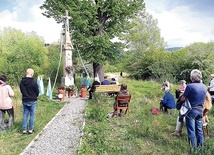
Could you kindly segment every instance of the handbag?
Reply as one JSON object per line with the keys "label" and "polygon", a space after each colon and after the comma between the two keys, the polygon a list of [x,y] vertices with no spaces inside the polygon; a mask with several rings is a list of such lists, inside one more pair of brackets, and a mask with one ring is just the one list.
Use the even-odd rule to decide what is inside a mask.
{"label": "handbag", "polygon": [[176,104],[176,109],[179,110],[180,110],[182,106],[185,101],[180,101],[180,100],[182,96],[180,96],[177,101]]}
{"label": "handbag", "polygon": [[188,99],[186,99],[180,109],[180,116],[184,116],[184,117],[190,112],[192,108],[190,103]]}

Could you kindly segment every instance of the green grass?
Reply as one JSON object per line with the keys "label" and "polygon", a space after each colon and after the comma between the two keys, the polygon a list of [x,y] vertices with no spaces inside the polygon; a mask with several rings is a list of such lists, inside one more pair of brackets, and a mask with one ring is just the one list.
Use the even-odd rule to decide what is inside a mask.
{"label": "green grass", "polygon": [[[86,125],[84,130],[84,134],[82,144],[79,148],[79,155],[115,155],[119,154],[130,155],[144,155],[148,154],[167,155],[183,155],[190,154],[190,148],[187,139],[186,127],[183,128],[183,134],[180,138],[171,136],[170,133],[174,132],[175,128],[178,111],[174,114],[169,114],[161,113],[157,115],[153,115],[150,111],[151,108],[159,108],[159,101],[164,95],[160,88],[161,88],[161,83],[157,83],[152,81],[137,81],[124,78],[120,78],[120,83],[126,83],[132,96],[130,107],[130,117],[107,118],[107,114],[113,111],[114,98],[109,98],[102,95],[104,94],[96,94],[94,99],[89,100],[87,108]],[[214,150],[213,136],[214,132],[213,117],[214,112],[212,109],[209,113],[210,124],[209,122],[209,138],[206,138],[204,154],[213,154]],[[179,85],[171,85],[171,92],[175,95],[175,90]]]}
{"label": "green grass", "polygon": [[[151,108],[159,108],[159,101],[164,95],[160,88],[161,88],[161,83],[157,83],[152,81],[137,81],[124,78],[120,78],[119,83],[126,83],[132,96],[130,108],[130,117],[112,118],[107,118],[107,114],[113,111],[114,98],[109,98],[100,93],[96,93],[94,100],[89,100],[86,113],[86,125],[84,129],[84,134],[81,145],[79,148],[79,155],[118,155],[122,154],[127,155],[148,155],[152,154],[163,155],[185,155],[189,154],[189,146],[187,140],[186,127],[183,128],[183,136],[180,138],[170,136],[170,133],[174,131],[178,113],[176,110],[176,114],[166,114],[152,115],[150,111]],[[15,89],[15,97],[13,98],[15,111],[15,125],[10,129],[0,133],[0,155],[15,155],[20,154],[33,139],[37,134],[27,135],[22,135],[21,121],[22,117],[22,111],[21,96],[19,91]],[[56,114],[60,109],[64,106],[65,102],[59,102],[49,101],[47,97],[44,95],[39,97],[38,105],[36,115],[35,127],[36,133],[39,133],[45,126]],[[214,126],[212,122],[214,121],[214,110],[209,111],[209,138],[206,138],[206,146],[204,155],[212,155],[214,151],[213,134],[214,136]],[[172,94],[179,85],[172,85],[171,90]]]}
{"label": "green grass", "polygon": [[31,135],[23,135],[22,132],[22,112],[21,95],[19,91],[15,89],[15,97],[13,98],[14,104],[15,118],[15,122],[11,129],[7,129],[6,131],[0,132],[0,154],[3,155],[17,155],[21,153],[32,140],[33,140],[37,133],[39,133],[45,126],[56,114],[64,105],[67,102],[59,102],[49,101],[47,97],[45,95],[39,96],[38,104],[37,107],[35,125],[35,129],[36,133]]}

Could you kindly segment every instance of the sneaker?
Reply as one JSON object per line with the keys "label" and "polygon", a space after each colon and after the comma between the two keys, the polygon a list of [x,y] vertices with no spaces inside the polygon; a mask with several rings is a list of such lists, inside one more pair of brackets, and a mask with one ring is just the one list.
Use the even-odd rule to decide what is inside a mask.
{"label": "sneaker", "polygon": [[22,133],[25,134],[28,132],[25,130],[24,129]]}
{"label": "sneaker", "polygon": [[35,132],[33,129],[31,130],[28,131],[29,134],[33,134]]}
{"label": "sneaker", "polygon": [[181,136],[181,132],[180,131],[176,131],[170,134],[173,136],[177,136],[180,137]]}

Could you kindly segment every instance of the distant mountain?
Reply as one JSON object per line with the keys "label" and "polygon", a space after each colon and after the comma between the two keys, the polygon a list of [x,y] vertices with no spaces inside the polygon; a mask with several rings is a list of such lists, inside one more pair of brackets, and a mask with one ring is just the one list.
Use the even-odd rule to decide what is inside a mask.
{"label": "distant mountain", "polygon": [[171,51],[175,51],[180,49],[184,47],[170,47],[172,48],[167,48],[164,50]]}

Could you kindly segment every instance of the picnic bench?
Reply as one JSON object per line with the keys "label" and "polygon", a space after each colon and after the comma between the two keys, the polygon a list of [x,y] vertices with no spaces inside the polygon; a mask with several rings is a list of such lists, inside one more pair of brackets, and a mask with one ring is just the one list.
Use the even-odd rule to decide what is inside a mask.
{"label": "picnic bench", "polygon": [[114,93],[118,93],[120,91],[120,87],[122,86],[118,85],[96,85],[96,89],[95,92],[101,92]]}

